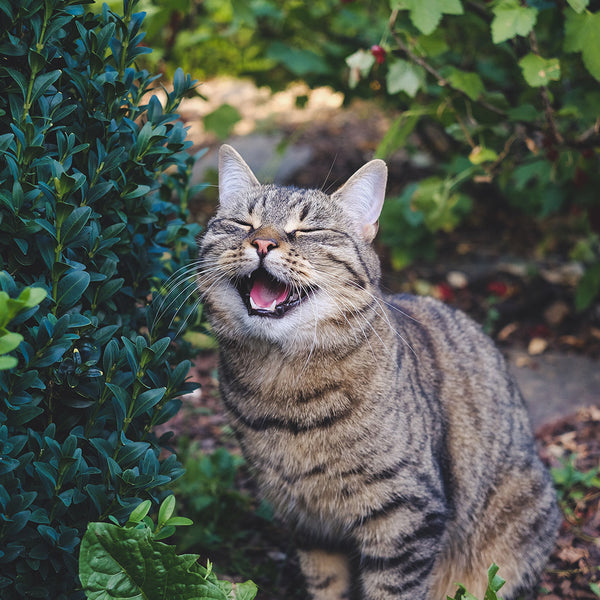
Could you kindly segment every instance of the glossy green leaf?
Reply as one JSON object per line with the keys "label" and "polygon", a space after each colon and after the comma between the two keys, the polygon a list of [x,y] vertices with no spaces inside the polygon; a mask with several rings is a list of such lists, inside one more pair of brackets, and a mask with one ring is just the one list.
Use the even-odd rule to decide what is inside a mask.
{"label": "glossy green leaf", "polygon": [[59,280],[56,295],[56,304],[65,310],[73,306],[78,302],[90,283],[90,275],[85,271],[70,271]]}
{"label": "glossy green leaf", "polygon": [[17,348],[24,338],[21,334],[8,332],[0,335],[0,354],[5,354]]}
{"label": "glossy green leaf", "polygon": [[61,74],[61,70],[55,70],[38,76],[35,80],[32,88],[31,103],[36,102],[42,94],[43,95],[47,91],[50,86],[54,84]]}
{"label": "glossy green leaf", "polygon": [[135,408],[133,412],[133,417],[136,417],[149,410],[161,401],[165,394],[167,388],[152,389],[144,392],[135,400]]}
{"label": "glossy green leaf", "polygon": [[175,496],[171,494],[165,498],[161,504],[159,509],[158,520],[158,526],[161,527],[171,518],[174,512],[176,503]]}

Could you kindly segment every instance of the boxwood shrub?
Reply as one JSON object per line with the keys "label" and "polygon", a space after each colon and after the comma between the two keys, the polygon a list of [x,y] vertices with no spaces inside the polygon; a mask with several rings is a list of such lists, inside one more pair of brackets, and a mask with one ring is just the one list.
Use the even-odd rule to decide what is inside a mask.
{"label": "boxwood shrub", "polygon": [[188,349],[172,340],[192,307],[179,309],[183,299],[163,304],[161,320],[155,319],[165,281],[191,259],[197,227],[186,222],[186,201],[192,160],[185,130],[174,111],[195,83],[179,69],[171,89],[161,89],[156,76],[135,67],[136,57],[149,51],[142,43],[143,14],[135,12],[135,1],[125,0],[121,15],[105,7],[99,14],[88,11],[83,0],[0,0],[0,317],[3,360],[0,366],[0,598],[83,598],[77,575],[77,551],[87,523],[112,515],[122,520],[143,500],[160,501],[166,485],[183,472],[174,454],[163,452],[169,437],[157,438],[152,429],[178,411],[180,396],[192,387],[186,380],[190,366]]}

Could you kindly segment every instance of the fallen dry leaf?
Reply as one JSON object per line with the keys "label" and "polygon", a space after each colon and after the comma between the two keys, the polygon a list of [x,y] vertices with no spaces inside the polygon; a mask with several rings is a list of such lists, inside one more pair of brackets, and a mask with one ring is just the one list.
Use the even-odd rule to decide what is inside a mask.
{"label": "fallen dry leaf", "polygon": [[528,347],[528,353],[531,355],[539,355],[543,353],[547,349],[548,345],[548,341],[539,337],[535,337],[530,340]]}
{"label": "fallen dry leaf", "polygon": [[558,558],[568,563],[573,564],[578,563],[581,559],[585,559],[589,557],[589,552],[584,548],[578,548],[571,546],[564,548],[557,554]]}
{"label": "fallen dry leaf", "polygon": [[515,322],[510,323],[501,329],[497,335],[497,339],[500,341],[505,341],[514,333],[518,330],[519,324]]}

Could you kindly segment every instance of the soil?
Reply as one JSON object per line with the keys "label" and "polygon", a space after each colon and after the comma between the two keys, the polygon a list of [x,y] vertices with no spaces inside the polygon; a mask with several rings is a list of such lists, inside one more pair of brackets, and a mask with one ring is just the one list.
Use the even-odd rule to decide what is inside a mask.
{"label": "soil", "polygon": [[[386,275],[383,283],[391,290],[427,292],[467,312],[484,326],[505,352],[517,349],[532,357],[550,351],[584,354],[595,359],[600,355],[600,303],[581,313],[574,310],[574,288],[581,275],[580,267],[568,260],[569,235],[568,216],[540,223],[518,213],[499,198],[482,204],[458,230],[438,236],[436,261],[418,262],[400,273],[393,272],[385,248],[381,248]],[[538,600],[600,599],[600,573],[600,408],[590,407],[560,419],[544,423],[536,433],[542,459],[559,474],[571,473],[569,492],[559,490],[565,517],[554,553],[542,580]],[[334,102],[325,110],[316,110],[308,120],[289,118],[293,110],[288,106],[271,124],[288,139],[311,148],[311,160],[289,180],[293,184],[327,189],[345,180],[370,157],[390,119],[361,104],[344,110]],[[244,577],[250,574],[259,585],[259,600],[306,598],[288,534],[275,523],[248,514],[245,554],[254,567],[242,569]],[[238,453],[223,417],[218,399],[215,352],[202,352],[195,364],[194,378],[202,384],[202,392],[186,398],[181,412],[167,425],[178,437],[195,439],[206,453],[223,445]],[[421,170],[400,153],[392,158],[390,189],[397,192],[409,180],[423,176]],[[232,569],[230,554],[212,547],[210,557],[219,573],[240,578]],[[242,469],[237,483],[245,492],[254,493],[247,473]],[[199,131],[196,135],[198,145],[218,146],[218,141]],[[211,213],[202,198],[195,205],[196,214]],[[185,119],[194,120],[194,113],[189,108]],[[243,95],[246,109],[250,101]],[[573,469],[564,466],[571,460]],[[588,473],[587,479],[577,473]]]}

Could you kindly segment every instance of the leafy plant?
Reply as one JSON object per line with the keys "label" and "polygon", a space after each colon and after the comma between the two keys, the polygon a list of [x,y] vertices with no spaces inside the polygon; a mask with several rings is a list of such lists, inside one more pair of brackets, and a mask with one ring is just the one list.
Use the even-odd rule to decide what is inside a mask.
{"label": "leafy plant", "polygon": [[244,462],[240,456],[231,453],[224,448],[220,448],[210,454],[201,453],[193,443],[189,446],[181,448],[180,453],[186,473],[174,484],[174,492],[184,505],[187,514],[193,515],[196,525],[179,535],[178,545],[184,549],[191,547],[210,554],[224,545],[231,544],[244,535],[243,521],[250,511],[251,499],[236,488],[235,479],[240,467]]}
{"label": "leafy plant", "polygon": [[162,294],[162,284],[192,257],[197,227],[186,223],[185,203],[193,158],[187,154],[186,132],[173,110],[195,84],[179,70],[175,75],[172,90],[162,90],[162,101],[152,93],[158,77],[136,67],[135,60],[150,50],[141,44],[143,15],[135,12],[136,0],[125,0],[123,14],[106,9],[95,15],[85,11],[80,0],[0,0],[0,51],[5,59],[0,64],[0,335],[3,365],[0,377],[0,596],[7,600],[26,597],[61,599],[84,597],[77,580],[77,553],[87,522],[112,514],[121,521],[143,500],[160,501],[165,487],[183,472],[174,455],[161,456],[169,436],[157,440],[152,427],[167,420],[179,409],[179,396],[195,387],[187,382],[190,350],[180,343],[172,344],[176,330],[193,308],[184,306],[172,322],[174,309],[158,323],[152,298]]}
{"label": "leafy plant", "polygon": [[561,460],[561,466],[552,468],[551,472],[557,492],[558,497],[565,515],[572,517],[576,517],[576,511],[578,503],[591,493],[594,494],[600,494],[600,464],[596,467],[585,471],[581,471],[576,467],[577,455],[571,454]]}
{"label": "leafy plant", "polygon": [[[354,48],[357,43],[365,43],[379,35],[386,16],[384,3],[345,2],[338,0],[318,0],[308,3],[302,3],[295,0],[252,0],[245,2],[234,0],[210,0],[200,3],[190,0],[179,0],[167,3],[156,0],[143,0],[139,7],[148,12],[148,36],[151,46],[160,50],[149,57],[144,57],[146,61],[160,61],[168,70],[174,65],[181,66],[205,79],[217,75],[238,76],[252,76],[260,84],[276,88],[298,79],[303,79],[311,85],[331,85],[345,87],[345,58]],[[109,0],[112,7],[119,0]]]}
{"label": "leafy plant", "polygon": [[250,581],[236,585],[217,579],[209,562],[206,568],[197,563],[198,555],[177,555],[175,547],[159,542],[170,534],[176,526],[192,524],[189,519],[173,516],[175,501],[174,496],[168,496],[161,505],[156,526],[148,515],[151,505],[149,501],[145,501],[134,510],[124,526],[107,523],[90,523],[82,541],[79,562],[81,579],[87,598],[91,600],[127,600],[133,597],[141,597],[151,600],[161,600],[165,598],[173,598],[195,600],[203,598],[218,600],[252,600],[256,594],[256,586]]}
{"label": "leafy plant", "polygon": [[[505,580],[498,576],[499,567],[494,563],[488,568],[488,582],[485,594],[483,600],[502,600],[498,593],[500,589],[504,586]],[[475,596],[466,590],[465,586],[461,584],[458,584],[458,589],[453,597],[448,596],[446,600],[478,600]]]}
{"label": "leafy plant", "polygon": [[[438,144],[447,150],[438,154],[436,170],[443,180],[435,187],[429,178],[414,186],[410,201],[442,206],[440,190],[444,185],[455,193],[469,194],[473,199],[504,196],[515,208],[540,218],[567,211],[591,212],[598,203],[600,137],[597,132],[598,82],[600,78],[600,47],[591,32],[600,21],[600,13],[585,1],[519,3],[515,0],[498,0],[488,4],[458,0],[413,2],[409,0],[390,0],[391,14],[377,45],[356,50],[348,59],[351,86],[358,86],[362,80],[377,84],[387,91],[387,97],[402,111],[381,143],[376,155],[385,157],[401,146],[411,145],[411,133],[433,131]],[[596,257],[578,291],[577,304],[580,309],[588,308],[600,290]],[[450,229],[458,223],[456,212],[439,212],[443,224]],[[400,233],[393,223],[384,221],[381,228],[387,227]]]}

